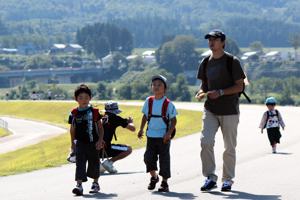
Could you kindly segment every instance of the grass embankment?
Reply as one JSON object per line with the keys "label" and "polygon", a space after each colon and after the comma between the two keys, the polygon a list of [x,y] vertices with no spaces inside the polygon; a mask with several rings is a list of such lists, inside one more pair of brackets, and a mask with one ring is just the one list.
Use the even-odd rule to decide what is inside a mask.
{"label": "grass embankment", "polygon": [[[69,134],[67,131],[65,134],[43,142],[12,152],[0,155],[0,176],[8,175],[35,170],[48,167],[58,166],[67,163],[66,158],[69,152],[70,142]],[[0,115],[4,115],[15,116],[28,119],[43,121],[65,127],[68,127],[67,118],[68,114],[72,108],[76,106],[76,103],[66,102],[46,102],[24,101],[0,101],[0,107],[1,105]],[[199,131],[201,127],[201,113],[194,111],[179,110],[176,138]],[[145,146],[145,138],[142,140],[138,140],[135,133],[130,132],[125,129],[119,128],[117,131],[118,143],[124,143],[133,146],[133,148],[137,148]],[[142,115],[141,114],[141,107],[137,106],[125,106],[121,105],[120,107],[123,111],[120,116],[126,117],[131,116],[134,118],[134,123],[138,129]],[[104,107],[101,104],[98,106],[101,111]]]}
{"label": "grass embankment", "polygon": [[10,134],[9,131],[8,131],[5,129],[0,127],[0,138],[3,137],[4,137]]}

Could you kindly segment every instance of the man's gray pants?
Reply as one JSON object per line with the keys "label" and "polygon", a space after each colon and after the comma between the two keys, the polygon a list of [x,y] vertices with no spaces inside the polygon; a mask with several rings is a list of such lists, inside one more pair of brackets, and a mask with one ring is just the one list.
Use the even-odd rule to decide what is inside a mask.
{"label": "man's gray pants", "polygon": [[202,172],[204,176],[209,178],[216,182],[218,178],[215,172],[216,168],[214,152],[215,136],[220,126],[222,132],[225,150],[223,154],[223,172],[222,181],[228,180],[231,181],[235,176],[236,154],[236,150],[235,150],[237,143],[237,128],[239,121],[239,114],[233,115],[216,115],[205,109],[203,116],[203,128],[201,136],[201,152],[200,154],[202,162]]}

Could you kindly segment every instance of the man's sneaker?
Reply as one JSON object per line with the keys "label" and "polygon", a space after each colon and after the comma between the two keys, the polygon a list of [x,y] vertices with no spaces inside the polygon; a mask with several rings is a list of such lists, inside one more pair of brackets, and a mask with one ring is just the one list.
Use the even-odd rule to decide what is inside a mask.
{"label": "man's sneaker", "polygon": [[231,187],[233,183],[233,181],[229,180],[225,180],[222,185],[221,191],[226,191],[224,192],[228,191],[231,191]]}
{"label": "man's sneaker", "polygon": [[113,166],[113,162],[109,160],[105,160],[102,164],[102,165],[104,168],[106,170],[110,173],[117,173],[117,171],[115,167]]}
{"label": "man's sneaker", "polygon": [[91,188],[90,193],[98,193],[100,191],[100,187],[98,183],[97,182],[93,182]]}
{"label": "man's sneaker", "polygon": [[217,187],[216,182],[208,178],[204,181],[206,182],[204,184],[201,188],[201,191],[208,191],[212,189]]}
{"label": "man's sneaker", "polygon": [[169,187],[167,182],[166,181],[162,181],[160,186],[158,190],[158,192],[169,192]]}
{"label": "man's sneaker", "polygon": [[101,174],[105,172],[106,170],[103,166],[101,162],[100,165],[100,172]]}
{"label": "man's sneaker", "polygon": [[81,184],[77,184],[76,186],[72,191],[72,193],[78,196],[84,195],[83,194],[83,189]]}
{"label": "man's sneaker", "polygon": [[148,186],[148,190],[152,190],[155,189],[156,183],[159,182],[159,178],[158,175],[155,179],[155,177],[151,177],[150,182]]}

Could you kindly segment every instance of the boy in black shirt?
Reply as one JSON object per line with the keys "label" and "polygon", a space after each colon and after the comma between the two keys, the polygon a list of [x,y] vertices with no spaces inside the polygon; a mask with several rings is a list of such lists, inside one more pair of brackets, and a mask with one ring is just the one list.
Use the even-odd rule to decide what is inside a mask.
{"label": "boy in black shirt", "polygon": [[[82,182],[87,182],[87,176],[94,179],[91,189],[90,193],[97,193],[100,189],[98,182],[99,174],[100,161],[99,160],[99,151],[103,144],[103,135],[104,133],[100,115],[98,109],[94,109],[89,103],[91,99],[91,91],[86,85],[82,84],[76,88],[74,93],[75,99],[78,103],[78,107],[72,110],[68,121],[70,125],[71,145],[71,149],[74,150],[75,148],[76,160],[76,166],[75,179],[77,183],[76,187],[74,188],[72,192],[77,195],[82,195],[83,193]],[[88,161],[88,167],[86,171],[86,164]]]}
{"label": "boy in black shirt", "polygon": [[[118,107],[118,103],[116,102],[108,102],[106,103],[105,104],[105,114],[102,118],[103,125],[104,131],[104,144],[105,142],[104,148],[107,155],[104,154],[104,156],[109,158],[111,158],[106,160],[101,164],[100,171],[103,172],[106,170],[110,173],[117,173],[116,169],[113,165],[113,163],[128,156],[130,153],[131,155],[132,150],[131,146],[126,145],[122,144],[111,144],[113,137],[117,140],[116,133],[116,128],[120,126],[134,132],[135,131],[135,127],[133,123],[133,120],[130,116],[127,120],[117,115],[122,112],[120,111]],[[101,156],[103,153],[103,149],[100,153]]]}

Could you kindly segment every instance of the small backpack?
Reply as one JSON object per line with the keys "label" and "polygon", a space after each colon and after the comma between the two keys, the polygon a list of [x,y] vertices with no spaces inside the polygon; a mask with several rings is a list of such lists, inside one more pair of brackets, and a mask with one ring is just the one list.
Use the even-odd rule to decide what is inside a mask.
{"label": "small backpack", "polygon": [[275,116],[279,116],[279,112],[276,108],[275,110],[276,114],[275,115],[271,114],[271,116],[268,110],[267,112],[266,110],[267,116],[265,123],[264,128],[266,128],[267,123],[270,117],[273,116],[271,117]]}
{"label": "small backpack", "polygon": [[[170,101],[167,97],[164,101],[162,107],[161,115],[153,115],[152,112],[153,102],[155,97],[154,96],[150,96],[148,99],[148,115],[147,119],[148,123],[149,124],[151,117],[162,118],[167,127],[167,131],[169,128],[170,124],[170,120],[168,116],[167,115],[167,109],[170,102]],[[171,134],[171,139],[174,138],[174,137],[176,133],[176,127],[173,132]]]}
{"label": "small backpack", "polygon": [[[207,70],[207,66],[210,56],[208,56],[204,58],[203,63],[203,81],[207,83],[207,75],[206,77]],[[226,66],[228,71],[231,76],[232,74],[233,57],[234,56],[227,54],[228,57],[227,60]],[[243,84],[243,89],[240,93],[239,91],[239,96],[240,98],[241,94],[243,94],[245,98],[246,98],[249,103],[251,103],[251,100],[245,92],[244,89],[245,91],[245,81]],[[234,82],[233,77],[230,78],[232,78],[232,82]]]}

